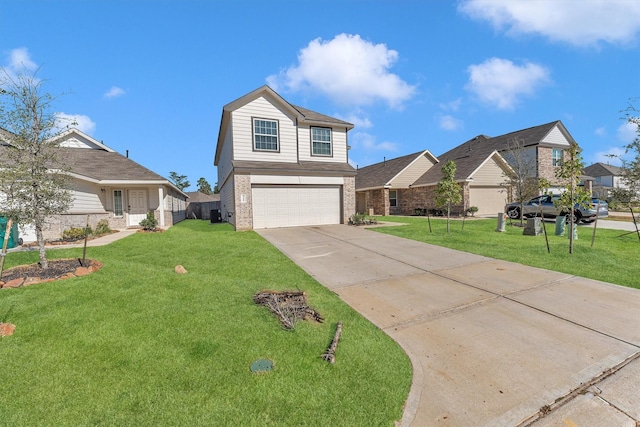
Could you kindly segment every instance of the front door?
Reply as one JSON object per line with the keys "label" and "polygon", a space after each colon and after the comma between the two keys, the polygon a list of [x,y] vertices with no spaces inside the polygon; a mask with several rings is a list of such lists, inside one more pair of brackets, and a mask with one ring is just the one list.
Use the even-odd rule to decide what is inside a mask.
{"label": "front door", "polygon": [[146,190],[128,190],[128,203],[129,201],[128,210],[128,226],[138,226],[140,222],[146,218],[147,213],[148,209],[147,200],[147,194]]}

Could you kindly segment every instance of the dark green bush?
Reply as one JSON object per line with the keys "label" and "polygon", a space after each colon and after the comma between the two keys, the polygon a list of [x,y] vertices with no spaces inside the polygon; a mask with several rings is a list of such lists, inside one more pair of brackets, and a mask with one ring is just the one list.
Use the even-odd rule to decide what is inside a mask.
{"label": "dark green bush", "polygon": [[156,219],[153,211],[149,211],[146,218],[139,223],[143,228],[144,230],[151,231],[155,231],[157,227],[157,219]]}

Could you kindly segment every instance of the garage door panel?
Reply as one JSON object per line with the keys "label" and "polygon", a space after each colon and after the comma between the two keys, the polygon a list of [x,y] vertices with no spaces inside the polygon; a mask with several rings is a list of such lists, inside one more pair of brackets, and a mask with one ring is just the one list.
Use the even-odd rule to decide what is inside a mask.
{"label": "garage door panel", "polygon": [[470,187],[470,206],[474,206],[478,207],[478,215],[495,215],[498,213],[503,211],[506,203],[506,193],[503,188],[491,187]]}
{"label": "garage door panel", "polygon": [[281,186],[267,187],[253,186],[252,191],[253,215],[254,228],[269,228],[314,225],[331,224],[339,224],[341,215],[340,187]]}

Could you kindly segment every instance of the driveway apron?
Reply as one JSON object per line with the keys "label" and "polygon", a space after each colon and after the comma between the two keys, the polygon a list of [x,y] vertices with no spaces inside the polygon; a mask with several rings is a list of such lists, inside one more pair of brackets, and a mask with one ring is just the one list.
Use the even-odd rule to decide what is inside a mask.
{"label": "driveway apron", "polygon": [[640,291],[633,289],[439,247],[345,225],[258,230],[260,234],[322,284],[337,293],[342,299],[398,342],[409,356],[413,367],[413,380],[400,425],[409,426],[513,426],[524,425],[545,426],[560,425],[599,426],[604,425],[635,426],[640,420],[640,323]]}

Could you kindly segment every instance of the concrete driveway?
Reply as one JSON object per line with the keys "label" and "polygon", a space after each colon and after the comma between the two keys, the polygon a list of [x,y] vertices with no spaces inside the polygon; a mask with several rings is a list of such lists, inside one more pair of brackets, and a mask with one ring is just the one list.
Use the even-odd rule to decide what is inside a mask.
{"label": "concrete driveway", "polygon": [[406,426],[520,426],[636,426],[640,417],[640,291],[596,281],[434,246],[345,225],[259,230],[260,234],[326,287],[334,291],[347,303],[395,339],[410,357],[413,367],[413,381],[401,423]]}

